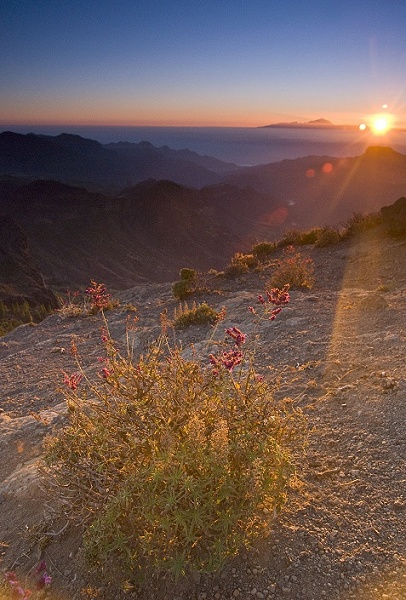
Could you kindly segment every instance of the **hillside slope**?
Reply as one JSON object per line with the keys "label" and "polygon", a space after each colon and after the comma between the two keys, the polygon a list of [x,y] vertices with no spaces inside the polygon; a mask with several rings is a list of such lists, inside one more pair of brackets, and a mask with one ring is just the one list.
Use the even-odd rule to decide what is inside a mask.
{"label": "hillside slope", "polygon": [[178,185],[173,182],[150,180],[124,190],[116,196],[109,196],[49,180],[39,180],[28,183],[8,178],[0,186],[0,212],[15,220],[26,233],[32,253],[47,281],[58,289],[87,284],[91,277],[105,281],[109,286],[122,289],[141,281],[165,281],[177,279],[180,268],[187,266],[200,270],[223,268],[226,261],[237,251],[245,248],[255,241],[261,226],[262,215],[266,214],[273,201],[267,195],[251,190],[240,190],[231,186],[217,185],[199,190]]}
{"label": "hillside slope", "polygon": [[396,198],[406,195],[406,156],[386,147],[369,147],[364,154],[355,157],[337,158],[325,156],[312,156],[254,167],[250,167],[226,178],[227,183],[239,187],[250,187],[258,191],[270,194],[277,206],[285,227],[305,227],[342,224],[355,213],[368,213],[379,211],[383,205],[393,202]]}
{"label": "hillside slope", "polygon": [[[229,561],[223,571],[212,576],[198,575],[174,585],[163,579],[149,581],[144,592],[116,589],[114,571],[107,584],[82,564],[81,529],[68,526],[64,519],[55,520],[51,499],[45,497],[37,482],[36,463],[42,454],[42,437],[66,419],[66,404],[59,390],[63,372],[77,369],[68,349],[74,337],[88,374],[100,368],[100,317],[50,316],[37,327],[21,327],[0,340],[1,398],[0,423],[0,542],[2,546],[0,570],[15,569],[21,581],[40,560],[45,558],[52,578],[51,597],[85,597],[89,590],[101,600],[165,600],[169,598],[234,600],[240,598],[355,600],[404,599],[406,594],[406,494],[404,472],[405,457],[406,315],[404,308],[406,289],[406,246],[404,238],[390,239],[377,229],[333,247],[303,249],[315,262],[316,282],[312,291],[293,291],[291,303],[275,321],[262,324],[256,362],[265,377],[279,377],[276,395],[292,396],[308,417],[311,431],[306,453],[296,457],[299,476],[290,490],[287,505],[281,513],[270,517],[270,528],[251,551],[244,551]],[[221,340],[225,326],[237,326],[248,335],[248,343],[257,330],[248,307],[265,288],[269,270],[230,281],[213,279],[214,290],[194,299],[228,310],[217,334]],[[122,305],[130,301],[137,307],[139,319],[134,349],[138,354],[159,331],[159,316],[165,308],[170,319],[175,305],[169,284],[139,285],[120,294]],[[200,325],[175,334],[187,352],[191,342],[195,352],[205,357],[206,342],[213,332],[210,327]],[[107,314],[110,330],[116,340],[124,340],[127,311],[118,309]]]}

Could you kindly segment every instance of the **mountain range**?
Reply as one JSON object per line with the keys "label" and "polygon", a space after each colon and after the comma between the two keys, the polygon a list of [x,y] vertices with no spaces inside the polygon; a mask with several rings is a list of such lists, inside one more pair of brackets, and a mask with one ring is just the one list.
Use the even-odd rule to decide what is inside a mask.
{"label": "mountain range", "polygon": [[113,193],[150,178],[171,180],[182,185],[200,187],[221,181],[224,174],[239,169],[235,164],[223,162],[211,157],[203,156],[188,150],[173,150],[166,146],[158,148],[148,142],[134,143],[114,143],[103,145],[96,141],[70,134],[61,134],[57,136],[22,134],[7,131],[0,134],[0,174],[52,179],[74,185],[82,185],[89,189]]}
{"label": "mountain range", "polygon": [[[157,148],[147,142],[102,145],[95,141],[68,134],[50,136],[24,135],[5,132],[0,135],[0,213],[3,217],[1,234],[0,261],[4,265],[29,264],[36,272],[36,287],[41,275],[48,286],[57,290],[86,285],[91,278],[107,283],[112,288],[123,289],[144,281],[172,281],[178,277],[179,269],[186,266],[199,270],[224,267],[236,251],[246,252],[258,241],[278,239],[286,229],[343,224],[355,213],[376,212],[406,194],[406,156],[386,147],[370,147],[362,156],[348,157],[311,156],[251,167],[240,167],[186,150],[172,150],[166,147]],[[10,254],[17,226],[26,243],[18,262]],[[0,284],[25,297],[27,292],[17,292],[18,279],[7,281],[11,266],[0,270]]]}

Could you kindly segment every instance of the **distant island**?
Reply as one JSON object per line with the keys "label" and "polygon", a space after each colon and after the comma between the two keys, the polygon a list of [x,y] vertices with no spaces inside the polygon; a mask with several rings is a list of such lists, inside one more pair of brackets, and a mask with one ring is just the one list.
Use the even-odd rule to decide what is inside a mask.
{"label": "distant island", "polygon": [[338,129],[345,130],[358,129],[358,125],[338,125],[334,124],[330,121],[324,118],[318,118],[320,119],[313,120],[306,122],[300,122],[296,121],[292,122],[284,122],[271,124],[263,126],[260,126],[260,128],[290,128],[313,129]]}

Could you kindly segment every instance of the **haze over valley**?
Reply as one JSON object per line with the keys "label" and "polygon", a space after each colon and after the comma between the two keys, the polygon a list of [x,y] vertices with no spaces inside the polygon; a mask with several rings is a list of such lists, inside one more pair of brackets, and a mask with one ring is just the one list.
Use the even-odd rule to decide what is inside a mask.
{"label": "haze over valley", "polygon": [[[0,212],[2,216],[3,264],[21,262],[21,248],[13,247],[12,240],[25,238],[24,251],[30,255],[33,267],[41,278],[54,290],[63,291],[74,286],[84,286],[93,278],[120,290],[145,281],[174,281],[183,266],[200,270],[223,269],[235,252],[248,252],[254,243],[279,239],[286,230],[328,226],[341,226],[356,213],[376,212],[406,194],[406,156],[388,147],[372,146],[358,156],[338,157],[313,155],[250,167],[243,167],[188,150],[174,150],[167,146],[155,147],[150,142],[101,144],[97,141],[70,134],[56,136],[2,132],[0,136]],[[14,284],[3,274],[3,298],[29,297],[24,288],[15,268]]]}

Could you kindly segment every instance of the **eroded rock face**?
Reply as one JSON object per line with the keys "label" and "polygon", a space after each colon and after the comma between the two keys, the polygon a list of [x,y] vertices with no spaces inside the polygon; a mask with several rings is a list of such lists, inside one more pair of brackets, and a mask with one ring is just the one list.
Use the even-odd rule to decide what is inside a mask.
{"label": "eroded rock face", "polygon": [[12,218],[0,216],[0,299],[7,304],[28,301],[32,306],[42,304],[53,307],[57,306],[57,299],[53,292],[47,288],[42,275],[36,265],[30,253],[27,238],[20,226]]}
{"label": "eroded rock face", "polygon": [[388,232],[392,235],[406,235],[406,197],[401,197],[392,205],[382,207],[381,212],[384,225]]}

